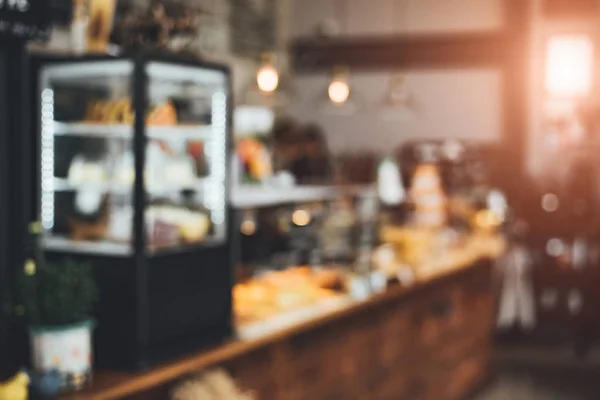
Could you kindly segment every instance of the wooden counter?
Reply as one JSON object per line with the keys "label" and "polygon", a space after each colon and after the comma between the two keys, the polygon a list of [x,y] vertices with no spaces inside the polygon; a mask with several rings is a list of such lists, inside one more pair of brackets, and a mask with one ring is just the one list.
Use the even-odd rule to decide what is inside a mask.
{"label": "wooden counter", "polygon": [[236,340],[145,372],[133,373],[100,371],[96,373],[94,385],[85,392],[63,397],[68,400],[137,398],[144,399],[165,399],[172,384],[188,375],[206,368],[221,366],[226,368],[243,388],[255,391],[258,400],[332,399],[457,400],[462,398],[487,377],[491,358],[494,309],[491,288],[491,262],[484,261],[405,288],[396,286],[365,301],[355,302],[335,312],[253,340]]}

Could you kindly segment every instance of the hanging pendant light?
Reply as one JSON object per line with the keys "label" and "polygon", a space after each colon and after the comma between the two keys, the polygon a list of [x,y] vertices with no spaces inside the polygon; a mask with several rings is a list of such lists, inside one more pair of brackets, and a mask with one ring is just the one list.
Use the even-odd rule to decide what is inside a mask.
{"label": "hanging pendant light", "polygon": [[338,68],[334,71],[333,78],[328,87],[328,94],[330,101],[336,105],[342,106],[347,101],[350,95],[350,88],[348,80],[348,70],[344,68]]}
{"label": "hanging pendant light", "polygon": [[415,109],[414,98],[407,87],[405,74],[396,73],[391,76],[386,94],[382,102],[378,113],[380,118],[384,120],[391,121],[407,120],[413,118],[415,113]]}
{"label": "hanging pendant light", "polygon": [[262,57],[262,63],[260,67],[257,72],[256,80],[259,90],[265,94],[271,94],[275,92],[279,85],[279,73],[275,66],[275,62],[276,58],[274,53],[265,53]]}
{"label": "hanging pendant light", "polygon": [[315,103],[321,112],[325,114],[344,115],[350,115],[356,113],[360,108],[362,104],[362,96],[350,87],[349,72],[348,67],[335,67],[333,71],[332,78],[324,92],[319,94],[317,101]]}
{"label": "hanging pendant light", "polygon": [[239,104],[275,108],[280,107],[285,108],[290,104],[295,92],[295,88],[290,76],[284,72],[279,64],[277,55],[273,52],[262,54],[262,60],[260,65],[252,79],[248,84],[243,93]]}
{"label": "hanging pendant light", "polygon": [[251,236],[255,234],[258,228],[258,224],[256,216],[253,210],[244,211],[242,220],[240,226],[240,230],[243,235],[247,236]]}

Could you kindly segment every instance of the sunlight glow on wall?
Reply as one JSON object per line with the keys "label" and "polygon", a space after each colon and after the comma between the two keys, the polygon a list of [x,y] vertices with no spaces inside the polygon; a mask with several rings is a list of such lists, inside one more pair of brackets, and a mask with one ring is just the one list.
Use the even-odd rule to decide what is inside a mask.
{"label": "sunlight glow on wall", "polygon": [[587,96],[591,91],[593,76],[594,52],[594,46],[590,38],[586,35],[561,35],[550,38],[547,44],[545,85],[547,93],[551,96],[557,98],[574,98]]}

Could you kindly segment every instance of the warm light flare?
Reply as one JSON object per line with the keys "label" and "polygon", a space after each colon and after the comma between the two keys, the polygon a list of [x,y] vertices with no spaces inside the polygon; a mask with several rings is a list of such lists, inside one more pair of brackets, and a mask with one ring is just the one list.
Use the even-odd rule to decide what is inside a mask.
{"label": "warm light flare", "polygon": [[348,98],[350,93],[350,89],[348,83],[344,80],[334,79],[330,84],[328,88],[328,93],[329,97],[333,103],[340,105],[346,102]]}
{"label": "warm light flare", "polygon": [[301,227],[307,226],[311,221],[312,217],[309,211],[301,209],[294,211],[292,215],[292,220],[295,225]]}
{"label": "warm light flare", "polygon": [[277,89],[279,82],[279,75],[276,69],[271,65],[267,64],[262,66],[257,73],[257,83],[259,88],[262,92],[269,93],[273,92]]}
{"label": "warm light flare", "polygon": [[256,230],[256,224],[254,220],[251,220],[247,219],[242,222],[241,225],[240,229],[241,233],[245,235],[246,236],[250,236],[255,234]]}
{"label": "warm light flare", "polygon": [[585,97],[590,93],[593,79],[594,47],[590,38],[586,35],[561,35],[550,38],[547,45],[545,86],[546,90],[552,97]]}

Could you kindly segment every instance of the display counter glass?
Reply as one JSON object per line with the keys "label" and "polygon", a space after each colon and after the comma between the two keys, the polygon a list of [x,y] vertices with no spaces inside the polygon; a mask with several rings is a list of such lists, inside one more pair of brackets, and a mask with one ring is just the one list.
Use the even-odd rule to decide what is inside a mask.
{"label": "display counter glass", "polygon": [[[226,239],[226,198],[227,76],[221,70],[156,61],[144,63],[142,72],[137,69],[133,59],[107,59],[43,65],[41,72],[41,214],[46,249],[55,251],[123,255],[133,254],[135,210],[137,206],[144,207],[143,214],[146,252],[152,253],[211,243],[223,243]],[[144,197],[136,200],[133,189],[138,180],[142,184]],[[137,162],[142,163],[143,176],[136,176]]]}

